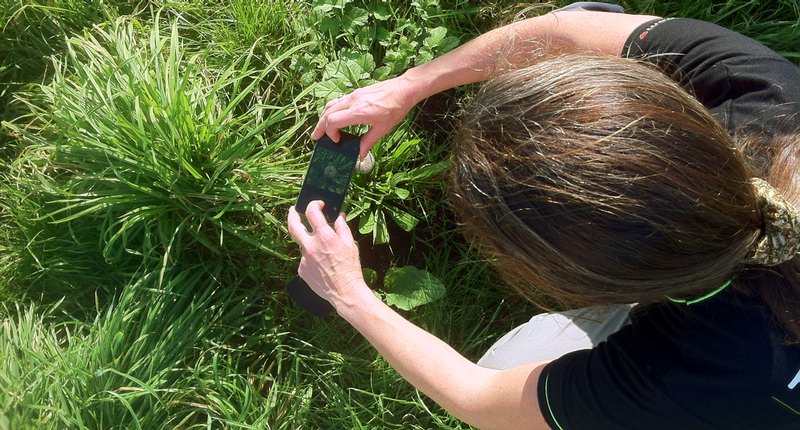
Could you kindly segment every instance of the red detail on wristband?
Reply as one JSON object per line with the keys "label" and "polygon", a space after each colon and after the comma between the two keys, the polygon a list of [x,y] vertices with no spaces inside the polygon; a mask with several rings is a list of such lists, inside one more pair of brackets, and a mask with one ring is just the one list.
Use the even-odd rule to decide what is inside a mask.
{"label": "red detail on wristband", "polygon": [[647,36],[649,32],[647,31],[645,31],[641,33],[639,37],[640,40],[644,40]]}

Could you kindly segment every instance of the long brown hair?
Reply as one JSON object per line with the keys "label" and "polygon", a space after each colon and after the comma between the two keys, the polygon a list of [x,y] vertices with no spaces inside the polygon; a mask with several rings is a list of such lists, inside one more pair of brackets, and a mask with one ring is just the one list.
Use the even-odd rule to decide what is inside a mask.
{"label": "long brown hair", "polygon": [[[792,201],[799,201],[795,163],[785,145],[771,155],[785,154],[766,171],[757,172],[733,139],[698,101],[658,70],[634,60],[582,54],[561,54],[546,56],[530,67],[502,74],[485,85],[464,112],[455,139],[452,164],[452,200],[468,234],[485,247],[505,281],[530,300],[571,306],[661,301],[668,297],[696,298],[717,288],[743,269],[741,261],[762,233],[763,222],[753,187],[747,181],[760,172]],[[800,336],[800,328],[793,322],[798,295],[798,270],[777,275],[736,276],[736,289],[762,295],[763,289],[755,284],[767,282],[771,290],[783,288],[785,294],[764,300],[797,340]]]}

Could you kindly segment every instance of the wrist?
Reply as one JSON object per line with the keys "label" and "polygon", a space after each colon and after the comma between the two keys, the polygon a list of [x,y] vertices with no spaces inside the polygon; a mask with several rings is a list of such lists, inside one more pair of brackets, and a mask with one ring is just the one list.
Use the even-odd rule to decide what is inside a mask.
{"label": "wrist", "polygon": [[423,65],[408,70],[398,77],[406,89],[406,93],[409,99],[409,105],[413,106],[425,99],[441,91],[434,88],[432,75],[424,72]]}
{"label": "wrist", "polygon": [[340,296],[335,306],[337,313],[344,319],[351,323],[351,325],[357,325],[356,321],[358,317],[363,317],[367,310],[374,308],[374,303],[379,300],[362,279],[355,283],[347,290],[347,294]]}

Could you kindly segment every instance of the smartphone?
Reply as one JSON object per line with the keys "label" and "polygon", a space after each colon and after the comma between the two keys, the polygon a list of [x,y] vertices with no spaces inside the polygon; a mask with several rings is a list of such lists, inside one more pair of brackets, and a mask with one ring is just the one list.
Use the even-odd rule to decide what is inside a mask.
{"label": "smartphone", "polygon": [[[340,139],[338,143],[334,142],[326,135],[318,140],[312,155],[296,204],[296,209],[300,214],[304,214],[309,203],[315,200],[322,200],[324,204],[323,212],[328,222],[333,223],[340,213],[358,157],[360,145],[360,137],[340,131]],[[332,305],[315,293],[301,277],[295,277],[286,286],[286,292],[297,305],[316,317],[324,318],[334,310]]]}
{"label": "smartphone", "polygon": [[349,133],[340,132],[340,139],[338,143],[334,142],[326,135],[318,140],[315,147],[295,206],[299,213],[304,214],[309,203],[315,200],[322,200],[324,204],[323,211],[329,223],[333,223],[340,213],[359,154],[360,142],[360,137]]}
{"label": "smartphone", "polygon": [[333,312],[334,308],[328,301],[317,295],[305,281],[297,275],[286,285],[285,290],[287,294],[296,305],[315,317],[324,318]]}

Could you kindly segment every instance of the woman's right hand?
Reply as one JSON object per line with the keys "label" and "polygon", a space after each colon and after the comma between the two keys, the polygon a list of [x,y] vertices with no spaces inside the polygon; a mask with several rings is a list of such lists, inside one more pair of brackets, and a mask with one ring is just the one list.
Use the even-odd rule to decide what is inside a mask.
{"label": "woman's right hand", "polygon": [[338,311],[341,304],[358,289],[369,290],[363,278],[359,257],[358,248],[343,214],[339,214],[332,228],[322,211],[324,206],[323,201],[313,201],[308,204],[305,214],[310,229],[306,227],[295,207],[291,207],[288,214],[288,229],[294,240],[300,245],[301,255],[298,273],[315,293],[332,304]]}
{"label": "woman's right hand", "polygon": [[412,81],[402,76],[373,84],[328,102],[311,136],[315,141],[326,134],[337,143],[340,137],[339,129],[353,125],[369,125],[369,131],[361,137],[360,158],[365,157],[367,153],[378,140],[403,120],[413,106],[422,99],[415,96],[417,92]]}

